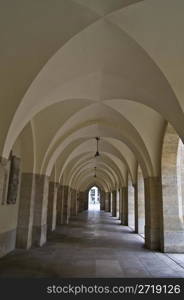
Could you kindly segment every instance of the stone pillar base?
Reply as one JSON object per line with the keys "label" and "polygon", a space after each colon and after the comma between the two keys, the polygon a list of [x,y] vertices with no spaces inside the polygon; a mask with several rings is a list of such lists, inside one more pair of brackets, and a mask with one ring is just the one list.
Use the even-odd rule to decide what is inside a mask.
{"label": "stone pillar base", "polygon": [[69,187],[67,186],[63,186],[62,193],[62,200],[63,198],[62,205],[62,224],[69,224],[70,212],[70,204],[69,191]]}
{"label": "stone pillar base", "polygon": [[105,212],[109,212],[109,207],[108,206],[109,202],[108,204],[108,199],[106,199],[105,202]]}
{"label": "stone pillar base", "polygon": [[112,191],[112,217],[116,217],[117,215],[117,210],[116,212],[117,208],[116,195],[116,191]]}
{"label": "stone pillar base", "polygon": [[169,232],[164,232],[164,242],[162,239],[161,243],[162,243],[161,247],[161,251],[162,251],[166,253],[168,252],[173,253],[184,253],[184,232],[182,231],[171,231]]}
{"label": "stone pillar base", "polygon": [[58,184],[54,182],[50,182],[49,185],[48,203],[48,210],[47,217],[48,231],[52,231],[51,232],[55,231],[56,227],[56,214],[57,200],[57,196]]}
{"label": "stone pillar base", "polygon": [[25,249],[27,250],[31,248],[32,244],[32,226],[31,228],[25,227],[19,227],[21,228],[17,228],[16,246],[16,247],[21,249]]}
{"label": "stone pillar base", "polygon": [[47,212],[48,202],[49,182],[48,177],[43,175],[38,175],[38,173],[35,177],[35,197],[34,212],[33,233],[32,237],[33,243],[33,245],[41,246],[46,242],[47,234]]}
{"label": "stone pillar base", "polygon": [[47,224],[43,224],[45,225],[37,226],[33,226],[33,245],[36,246],[40,247],[44,245],[46,243],[47,239]]}
{"label": "stone pillar base", "polygon": [[20,199],[19,208],[18,220],[17,227],[16,248],[28,249],[31,247],[32,243],[32,230],[33,222],[34,206],[35,184],[35,179],[34,174],[30,173],[23,173],[21,177]]}
{"label": "stone pillar base", "polygon": [[145,191],[145,244],[147,248],[154,250],[160,250],[161,242],[160,244],[161,236],[161,219],[160,221],[161,209],[162,198],[161,187],[161,178],[159,177],[152,177],[144,179]]}
{"label": "stone pillar base", "polygon": [[120,215],[121,225],[128,226],[128,216],[126,219],[125,216],[121,215]]}
{"label": "stone pillar base", "polygon": [[57,211],[56,216],[56,225],[61,225],[62,223],[62,204],[63,206],[62,201],[62,186],[60,185],[58,185],[57,192],[57,201],[56,199],[57,203],[56,210]]}
{"label": "stone pillar base", "polygon": [[110,212],[110,194],[111,193],[107,192],[105,194],[105,212]]}
{"label": "stone pillar base", "polygon": [[123,187],[122,190],[121,208],[120,215],[121,225],[128,226],[128,187]]}
{"label": "stone pillar base", "polygon": [[160,229],[152,229],[145,226],[145,247],[151,250],[158,250],[160,247]]}

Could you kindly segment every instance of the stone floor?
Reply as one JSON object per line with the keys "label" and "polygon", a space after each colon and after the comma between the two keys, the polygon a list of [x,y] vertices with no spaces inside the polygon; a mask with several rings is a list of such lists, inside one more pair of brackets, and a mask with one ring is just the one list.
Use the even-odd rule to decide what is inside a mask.
{"label": "stone floor", "polygon": [[82,213],[77,217],[72,219],[69,225],[58,227],[56,232],[51,234],[46,245],[41,248],[33,248],[28,251],[20,250],[16,250],[0,260],[0,278],[11,278],[32,277],[36,278],[45,277],[55,278],[70,277],[138,277],[184,277],[184,254],[177,255],[175,254],[166,254],[150,251],[144,248],[144,239],[138,235],[133,233],[128,227],[121,226],[116,218],[112,218],[109,213],[91,211]]}

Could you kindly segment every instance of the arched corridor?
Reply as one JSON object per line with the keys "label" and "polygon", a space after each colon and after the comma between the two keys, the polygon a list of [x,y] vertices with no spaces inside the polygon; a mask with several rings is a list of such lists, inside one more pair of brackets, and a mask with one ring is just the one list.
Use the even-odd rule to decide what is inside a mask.
{"label": "arched corridor", "polygon": [[49,235],[47,244],[40,248],[34,247],[28,252],[24,250],[17,250],[0,261],[0,278],[28,278],[32,277],[37,278],[89,278],[94,277],[101,278],[126,278],[166,277],[177,278],[184,278],[184,259],[182,254],[178,255],[168,255],[146,249],[144,246],[144,241],[142,237],[133,233],[131,229],[125,226],[121,226],[117,218],[112,218],[110,214],[93,210],[83,212],[77,217],[72,218],[69,225],[61,226],[57,227],[56,231]]}
{"label": "arched corridor", "polygon": [[184,70],[183,66],[184,58],[183,18],[184,0],[54,0],[35,0],[31,1],[15,0],[11,2],[7,0],[2,5],[0,12],[0,67],[0,252],[0,276],[19,276],[21,267],[26,267],[25,276],[99,276],[130,277],[142,275],[146,277],[183,276],[184,246],[184,92],[183,86]]}

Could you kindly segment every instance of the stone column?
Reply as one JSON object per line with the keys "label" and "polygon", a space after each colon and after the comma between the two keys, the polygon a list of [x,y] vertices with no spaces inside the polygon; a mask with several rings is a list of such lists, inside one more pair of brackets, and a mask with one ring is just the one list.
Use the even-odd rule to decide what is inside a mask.
{"label": "stone column", "polygon": [[85,198],[85,194],[84,196],[85,193],[81,191],[78,193],[78,211],[81,212],[85,210],[85,202],[84,204],[85,200],[84,202]]}
{"label": "stone column", "polygon": [[80,212],[80,193],[81,192],[77,191],[77,216]]}
{"label": "stone column", "polygon": [[138,204],[138,187],[137,183],[135,183],[133,184],[134,192],[134,218],[133,222],[134,224],[134,228],[133,228],[136,233],[137,233],[136,230],[136,224],[138,223],[137,219],[138,220],[140,216],[139,212],[140,214],[139,208],[140,208]]}
{"label": "stone column", "polygon": [[47,211],[48,199],[49,183],[48,176],[36,174],[35,177],[35,194],[34,215],[33,236],[33,244],[36,246],[41,246],[46,242],[47,232]]}
{"label": "stone column", "polygon": [[119,207],[120,211],[119,212],[119,217],[122,225],[123,215],[123,189],[121,186],[119,194]]}
{"label": "stone column", "polygon": [[61,225],[63,223],[62,218],[63,214],[62,211],[63,207],[62,200],[62,186],[59,184],[57,188],[57,199],[56,214],[56,223],[57,225]]}
{"label": "stone column", "polygon": [[129,180],[128,191],[128,226],[131,228],[135,230],[135,191],[134,186]]}
{"label": "stone column", "polygon": [[[182,203],[180,203],[178,187],[177,182],[177,176],[173,174],[167,176],[166,180],[163,175],[163,197],[161,211],[161,249],[163,252],[180,253],[184,253],[184,228],[182,210]],[[172,167],[171,165],[167,168]],[[184,199],[181,200],[184,201]]]}
{"label": "stone column", "polygon": [[105,210],[106,212],[110,212],[110,194],[111,193],[107,192],[105,194]]}
{"label": "stone column", "polygon": [[116,212],[117,208],[116,194],[116,190],[112,191],[112,217],[116,217],[117,215],[117,210]]}
{"label": "stone column", "polygon": [[108,193],[110,194],[110,198],[109,207],[109,212],[112,213],[112,192]]}
{"label": "stone column", "polygon": [[125,226],[128,226],[128,187],[123,187],[122,190],[122,201],[121,210],[120,214],[121,224]]}
{"label": "stone column", "polygon": [[120,221],[120,189],[117,189],[116,194],[116,216]]}
{"label": "stone column", "polygon": [[56,228],[56,216],[57,198],[58,184],[54,182],[50,182],[49,185],[48,203],[48,211],[47,218],[48,230],[50,231],[54,231]]}
{"label": "stone column", "polygon": [[102,189],[100,195],[101,193],[100,197],[101,195],[100,202],[100,210],[105,210],[105,193]]}
{"label": "stone column", "polygon": [[77,197],[76,190],[72,189],[71,190],[71,216],[77,216]]}
{"label": "stone column", "polygon": [[143,176],[141,171],[138,171],[137,194],[136,192],[135,203],[135,232],[139,234],[144,234],[145,228],[145,207],[144,182]]}
{"label": "stone column", "polygon": [[83,197],[84,205],[84,209],[82,210],[88,210],[88,192],[84,191],[86,192],[83,192],[83,196],[81,197]]}
{"label": "stone column", "polygon": [[138,197],[138,187],[137,185],[135,196],[135,233],[139,233],[139,228],[138,230],[139,226],[139,215],[140,217],[139,210],[139,205],[140,203]]}
{"label": "stone column", "polygon": [[62,200],[63,198],[62,205],[62,223],[64,224],[68,224],[69,222],[70,212],[69,214],[70,209],[70,205],[69,192],[69,187],[67,186],[63,186],[62,195]]}
{"label": "stone column", "polygon": [[34,174],[30,173],[22,173],[21,179],[20,196],[19,208],[18,219],[17,227],[16,246],[18,248],[29,249],[32,245],[32,235],[33,223],[34,211],[35,189],[35,178]]}
{"label": "stone column", "polygon": [[160,249],[160,242],[161,226],[160,222],[161,204],[162,200],[161,187],[161,178],[159,177],[152,177],[144,179],[145,195],[145,243],[146,247],[153,250]]}
{"label": "stone column", "polygon": [[170,123],[168,123],[165,134],[164,139],[162,150],[162,162],[161,166],[162,176],[162,199],[161,222],[161,250],[165,252],[184,253],[184,221],[183,217],[184,193],[183,194],[184,180],[183,176],[184,174],[184,146],[177,133]]}
{"label": "stone column", "polygon": [[20,192],[20,181],[21,177],[20,168],[20,158],[16,157],[17,156],[12,155],[10,161],[10,169],[9,176],[8,189],[7,200],[7,204],[15,204],[17,200],[19,192]]}
{"label": "stone column", "polygon": [[10,160],[4,159],[5,158],[0,158],[0,205],[3,204],[5,204],[7,201],[8,190],[8,186],[10,170]]}

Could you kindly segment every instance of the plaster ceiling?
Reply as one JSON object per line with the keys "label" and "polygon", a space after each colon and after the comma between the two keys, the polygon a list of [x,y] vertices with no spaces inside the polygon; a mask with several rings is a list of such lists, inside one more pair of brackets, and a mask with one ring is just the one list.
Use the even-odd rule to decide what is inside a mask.
{"label": "plaster ceiling", "polygon": [[[70,0],[40,1],[8,0],[3,2],[0,12],[0,62],[1,66],[0,73],[1,84],[0,95],[0,146],[1,156],[8,158],[11,149],[22,157],[22,169],[26,172],[34,172],[48,175],[53,180],[63,182],[81,190],[95,182],[107,189],[126,184],[128,172],[133,183],[136,181],[137,165],[141,166],[144,177],[160,175],[160,159],[163,135],[166,121],[170,122],[180,136],[184,140],[183,114],[184,102],[183,74],[184,48],[183,32],[184,24],[183,12],[184,4],[183,0],[147,0],[143,1],[131,0]],[[96,136],[100,136],[101,156],[97,163],[98,173],[97,180],[92,175]]]}

